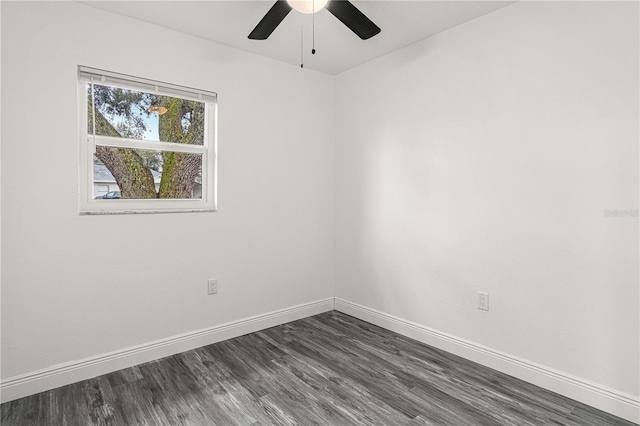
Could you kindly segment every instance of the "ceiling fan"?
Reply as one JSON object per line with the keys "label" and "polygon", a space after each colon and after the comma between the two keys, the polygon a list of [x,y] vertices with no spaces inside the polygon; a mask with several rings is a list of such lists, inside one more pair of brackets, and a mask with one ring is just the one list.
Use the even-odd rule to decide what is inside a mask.
{"label": "ceiling fan", "polygon": [[358,36],[364,40],[371,38],[381,31],[379,27],[375,24],[349,1],[345,0],[277,0],[276,2],[248,36],[249,39],[258,40],[266,40],[291,10],[294,9],[303,13],[315,13],[325,8]]}

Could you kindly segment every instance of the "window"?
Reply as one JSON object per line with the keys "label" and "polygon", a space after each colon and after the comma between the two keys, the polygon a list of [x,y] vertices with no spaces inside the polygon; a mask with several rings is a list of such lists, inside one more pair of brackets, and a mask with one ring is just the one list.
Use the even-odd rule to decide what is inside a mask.
{"label": "window", "polygon": [[217,97],[215,93],[79,66],[79,74],[80,157],[79,202],[80,214],[149,213],[176,212],[216,211],[216,153]]}

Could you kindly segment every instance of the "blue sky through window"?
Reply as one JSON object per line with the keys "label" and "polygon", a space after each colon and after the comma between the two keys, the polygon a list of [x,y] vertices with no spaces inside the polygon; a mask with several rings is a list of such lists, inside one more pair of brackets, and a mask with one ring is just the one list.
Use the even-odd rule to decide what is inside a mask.
{"label": "blue sky through window", "polygon": [[143,112],[142,116],[147,128],[144,134],[143,139],[148,140],[159,141],[158,126],[158,113],[151,113],[148,117]]}

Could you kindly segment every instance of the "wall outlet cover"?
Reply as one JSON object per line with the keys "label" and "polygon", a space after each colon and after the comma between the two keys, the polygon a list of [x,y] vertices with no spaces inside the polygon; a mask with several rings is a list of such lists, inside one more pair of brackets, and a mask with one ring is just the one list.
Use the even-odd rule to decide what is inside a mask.
{"label": "wall outlet cover", "polygon": [[479,292],[478,295],[478,309],[488,311],[489,309],[489,294],[485,292]]}
{"label": "wall outlet cover", "polygon": [[217,294],[218,288],[218,282],[217,278],[213,279],[209,279],[208,282],[208,295]]}

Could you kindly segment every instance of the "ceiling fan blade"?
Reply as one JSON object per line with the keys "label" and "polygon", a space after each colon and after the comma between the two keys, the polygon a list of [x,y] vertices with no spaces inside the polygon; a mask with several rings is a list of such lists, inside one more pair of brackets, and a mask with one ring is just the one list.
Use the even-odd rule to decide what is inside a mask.
{"label": "ceiling fan blade", "polygon": [[326,9],[330,12],[363,40],[369,39],[379,33],[382,30],[368,18],[358,9],[353,4],[346,0],[332,0],[327,4]]}
{"label": "ceiling fan blade", "polygon": [[266,40],[291,10],[291,7],[286,0],[277,0],[275,4],[271,8],[248,36],[249,39],[260,40]]}

